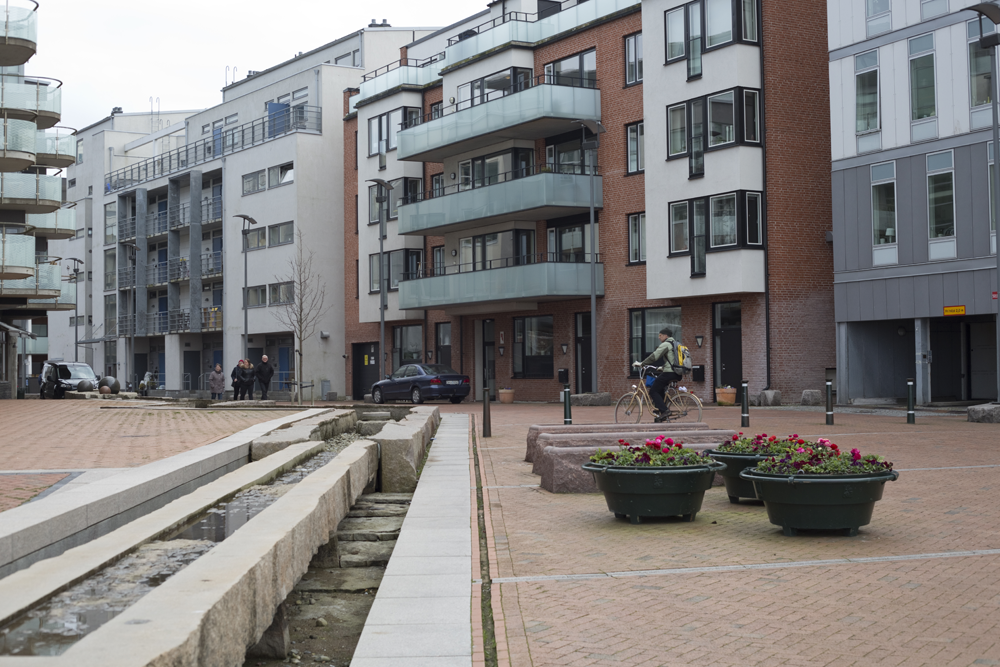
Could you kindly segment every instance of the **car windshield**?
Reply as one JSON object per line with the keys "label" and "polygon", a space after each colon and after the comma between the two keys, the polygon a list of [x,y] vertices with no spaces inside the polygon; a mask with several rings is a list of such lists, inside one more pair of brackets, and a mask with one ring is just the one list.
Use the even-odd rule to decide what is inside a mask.
{"label": "car windshield", "polygon": [[448,366],[439,364],[427,364],[422,366],[427,375],[446,375],[453,374],[457,376],[458,372]]}
{"label": "car windshield", "polygon": [[95,380],[96,376],[92,369],[88,366],[84,365],[59,365],[59,378],[64,380],[73,379],[82,379]]}

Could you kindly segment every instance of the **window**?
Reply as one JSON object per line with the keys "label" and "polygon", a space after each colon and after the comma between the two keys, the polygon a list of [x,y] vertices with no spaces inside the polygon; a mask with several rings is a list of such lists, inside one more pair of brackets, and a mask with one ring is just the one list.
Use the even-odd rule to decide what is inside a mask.
{"label": "window", "polygon": [[432,175],[431,178],[431,197],[439,197],[443,195],[445,186],[444,183],[444,173]]}
{"label": "window", "polygon": [[732,0],[705,0],[706,49],[732,41],[733,35],[732,31],[733,13]]}
{"label": "window", "polygon": [[104,358],[106,373],[108,376],[117,373],[117,340],[104,341]]}
{"label": "window", "polygon": [[76,185],[76,180],[77,179],[73,178],[72,179],[68,179],[67,184],[67,188],[74,188]]}
{"label": "window", "polygon": [[701,2],[694,2],[687,6],[688,14],[688,79],[699,77],[702,75],[702,53],[701,6]]}
{"label": "window", "polygon": [[247,308],[263,307],[267,305],[267,288],[263,285],[259,285],[246,288],[246,294],[245,303]]}
{"label": "window", "polygon": [[202,126],[202,133],[203,135],[210,134],[211,132],[211,124],[206,124]]}
{"label": "window", "polygon": [[634,173],[639,172],[644,170],[644,123],[642,122],[633,125],[627,126],[628,146],[628,173]]}
{"label": "window", "polygon": [[292,92],[292,100],[297,100],[304,99],[308,97],[308,87],[304,87],[306,88],[301,88]]}
{"label": "window", "polygon": [[671,245],[670,249],[671,253],[685,252],[689,250],[689,222],[688,218],[689,208],[688,202],[680,202],[670,205],[670,241]]}
{"label": "window", "polygon": [[488,186],[530,174],[534,159],[534,151],[530,149],[513,149],[502,152],[459,162],[459,178],[458,189],[462,191],[474,188]]}
{"label": "window", "polygon": [[929,233],[931,239],[955,236],[954,182],[953,161],[953,153],[948,151],[926,155],[926,160],[928,176],[928,195]]}
{"label": "window", "polygon": [[273,284],[269,285],[270,301],[270,305],[275,305],[288,304],[294,301],[294,282],[284,282],[286,283]]}
{"label": "window", "polygon": [[667,108],[668,132],[668,156],[675,156],[687,153],[687,104],[682,104]]}
{"label": "window", "polygon": [[352,53],[348,53],[335,58],[334,65],[345,66],[353,66],[353,57]]}
{"label": "window", "polygon": [[644,213],[634,214],[629,216],[629,263],[638,263],[646,261],[646,243],[645,239],[646,217]]}
{"label": "window", "polygon": [[990,223],[991,233],[995,233],[996,229],[995,210],[995,196],[994,189],[995,179],[994,166],[993,143],[989,141],[988,146],[988,174],[989,182],[990,204]]}
{"label": "window", "polygon": [[444,275],[445,271],[445,246],[436,246],[432,248],[433,274],[436,275]]}
{"label": "window", "polygon": [[856,84],[856,132],[860,134],[879,130],[880,126],[879,111],[879,55],[877,50],[855,56]]}
{"label": "window", "polygon": [[388,255],[389,273],[390,282],[389,289],[391,291],[398,289],[398,285],[403,280],[418,278],[422,266],[423,254],[422,250],[401,249],[385,253]]}
{"label": "window", "polygon": [[269,187],[275,187],[281,185],[285,185],[294,182],[294,163],[289,163],[284,165],[272,167],[268,170],[269,172],[268,179],[269,183]]}
{"label": "window", "polygon": [[757,32],[758,28],[757,19],[757,0],[741,0],[742,22],[742,32],[743,40],[750,42],[757,42]]}
{"label": "window", "polygon": [[513,351],[513,377],[518,378],[553,378],[554,340],[553,316],[534,317],[514,318],[513,322],[514,328]]}
{"label": "window", "polygon": [[[468,82],[457,87],[458,97],[457,109],[462,110],[521,91],[531,86],[533,73],[531,69],[514,67],[502,70]],[[563,85],[581,85],[578,83],[568,82]]]}
{"label": "window", "polygon": [[745,141],[759,143],[759,94],[757,91],[747,90],[743,92],[744,100],[744,137]]}
{"label": "window", "polygon": [[709,147],[735,142],[735,135],[734,92],[725,93],[708,98],[709,130]]}
{"label": "window", "polygon": [[736,195],[724,195],[710,199],[710,218],[711,244],[713,248],[722,246],[735,245],[737,241]]}
{"label": "window", "polygon": [[243,176],[243,195],[251,194],[262,191],[266,189],[266,173],[263,169]]}
{"label": "window", "polygon": [[891,30],[891,0],[866,0],[866,23],[867,37],[870,38]]}
{"label": "window", "polygon": [[[423,334],[421,325],[393,326],[393,370],[395,371],[408,364],[421,363],[423,354]],[[416,370],[412,368],[407,369],[408,373]]]}
{"label": "window", "polygon": [[117,295],[115,294],[104,295],[104,304],[105,332],[109,334],[116,331],[117,319]]}
{"label": "window", "polygon": [[933,33],[909,40],[910,65],[911,119],[915,121],[936,116],[934,42]]}
{"label": "window", "polygon": [[[552,262],[575,263],[585,263],[590,261],[591,246],[590,241],[590,223],[582,223],[549,228],[547,232],[548,261]],[[595,223],[594,235],[598,246],[595,252],[600,253],[600,246],[599,223]]]}
{"label": "window", "polygon": [[244,237],[245,239],[244,250],[253,250],[265,248],[267,247],[267,240],[266,229],[260,228],[255,229],[250,229]]}
{"label": "window", "polygon": [[[760,91],[738,88],[703,98],[696,99],[667,108],[668,146],[667,160],[685,156],[689,157],[689,178],[696,178],[704,175],[704,152],[737,144],[759,144],[762,121],[760,117]],[[708,147],[705,146],[705,127],[709,128]]]}
{"label": "window", "polygon": [[921,21],[937,16],[948,13],[949,9],[948,0],[920,0],[921,16]]}
{"label": "window", "polygon": [[686,52],[685,45],[685,8],[683,7],[677,9],[665,12],[666,54],[667,63],[684,57]]}
{"label": "window", "polygon": [[378,200],[382,195],[381,190],[381,186],[377,185],[371,185],[369,188],[369,224],[378,224],[380,221],[380,203]]}
{"label": "window", "polygon": [[[991,66],[990,65],[991,49],[982,49],[979,42],[980,36],[979,20],[968,21],[967,28],[967,35],[970,40],[968,45],[969,51],[969,65],[971,106],[976,107],[991,104],[990,87]],[[994,25],[988,21],[983,21],[986,33],[991,35],[995,30]]]}
{"label": "window", "polygon": [[378,293],[381,288],[381,275],[379,263],[379,254],[373,254],[369,256],[370,289],[370,293]]}
{"label": "window", "polygon": [[591,50],[544,66],[547,83],[561,85],[594,88],[597,82],[596,55],[596,50]]}
{"label": "window", "polygon": [[451,322],[442,322],[436,324],[436,364],[451,367]]}
{"label": "window", "polygon": [[390,184],[393,188],[390,194],[389,200],[388,219],[398,219],[398,208],[401,202],[404,203],[419,201],[422,190],[422,180],[417,178],[403,178],[391,181]]}
{"label": "window", "polygon": [[285,94],[277,97],[277,103],[280,105],[289,105],[291,98],[291,94]]}
{"label": "window", "polygon": [[93,194],[93,186],[88,186],[88,196],[94,195]]}
{"label": "window", "polygon": [[369,157],[387,152],[397,148],[397,136],[404,119],[420,118],[422,114],[420,108],[401,107],[380,115],[370,118],[368,122],[369,146]]}
{"label": "window", "polygon": [[691,111],[691,135],[690,142],[691,150],[689,160],[689,177],[697,177],[704,175],[704,152],[705,148],[704,135],[704,111],[705,105],[702,100],[695,100],[690,103]]}
{"label": "window", "polygon": [[115,248],[111,248],[104,251],[104,291],[110,291],[116,289],[117,283],[117,253]]}
{"label": "window", "polygon": [[232,114],[224,118],[224,124],[227,125],[234,124],[238,122],[238,114]]}
{"label": "window", "polygon": [[640,33],[625,38],[626,64],[626,85],[642,82],[643,77],[642,34]]}
{"label": "window", "polygon": [[104,245],[114,244],[117,240],[117,206],[115,202],[104,205],[104,236],[105,234]]}
{"label": "window", "polygon": [[890,162],[871,166],[873,225],[873,245],[895,244],[897,240],[896,231],[895,166],[894,162]]}
{"label": "window", "polygon": [[761,195],[757,193],[746,193],[746,241],[747,245],[762,245],[762,241],[763,231],[762,226]]}
{"label": "window", "polygon": [[[654,352],[660,343],[658,336],[660,329],[669,328],[673,331],[673,338],[678,342],[682,342],[681,307],[670,307],[633,310],[629,312],[630,326],[630,362],[641,361]],[[638,371],[632,370],[632,375],[637,375]]]}
{"label": "window", "polygon": [[293,222],[287,222],[276,225],[273,225],[268,228],[269,232],[269,246],[275,246],[293,243],[294,239],[294,226]]}
{"label": "window", "polygon": [[430,105],[430,118],[435,119],[440,118],[443,114],[443,102],[437,102]]}
{"label": "window", "polygon": [[76,144],[77,150],[77,155],[76,164],[81,164],[84,162],[83,139],[78,139]]}

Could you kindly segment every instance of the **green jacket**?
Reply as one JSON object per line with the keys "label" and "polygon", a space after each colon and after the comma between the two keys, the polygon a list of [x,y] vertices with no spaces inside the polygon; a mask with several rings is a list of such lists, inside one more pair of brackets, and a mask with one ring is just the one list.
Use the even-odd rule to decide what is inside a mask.
{"label": "green jacket", "polygon": [[675,365],[676,359],[674,348],[674,339],[671,337],[662,342],[653,353],[641,362],[643,366],[652,365],[658,362],[660,366],[660,370],[672,370],[673,365]]}

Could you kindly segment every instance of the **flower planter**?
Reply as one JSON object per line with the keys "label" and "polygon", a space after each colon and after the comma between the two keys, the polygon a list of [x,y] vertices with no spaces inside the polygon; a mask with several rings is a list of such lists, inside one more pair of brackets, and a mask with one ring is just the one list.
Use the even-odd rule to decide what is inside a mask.
{"label": "flower planter", "polygon": [[756,500],[757,496],[752,481],[741,479],[740,474],[744,469],[756,467],[757,463],[767,457],[754,454],[745,454],[725,452],[714,450],[708,450],[707,453],[715,460],[726,464],[726,469],[719,474],[723,479],[728,496],[731,503],[738,503],[740,498],[748,498]]}
{"label": "flower planter", "polygon": [[736,398],[736,388],[716,388],[716,403],[719,405],[734,405]]}
{"label": "flower planter", "polygon": [[882,498],[885,482],[898,479],[898,473],[893,471],[853,475],[783,475],[758,473],[753,469],[746,469],[740,474],[741,478],[752,482],[758,498],[763,500],[771,523],[782,527],[784,535],[793,536],[800,530],[841,530],[851,537],[857,535],[859,527],[870,524],[875,502]]}
{"label": "flower planter", "polygon": [[687,521],[694,521],[696,514],[701,508],[704,494],[711,486],[715,473],[725,469],[725,464],[713,461],[704,465],[661,467],[616,467],[590,463],[584,464],[583,469],[592,473],[598,487],[604,494],[609,509],[618,518],[629,517],[633,524],[640,524],[640,517],[657,517],[680,516]]}
{"label": "flower planter", "polygon": [[512,404],[514,401],[514,389],[499,389],[498,392],[499,402],[506,404]]}

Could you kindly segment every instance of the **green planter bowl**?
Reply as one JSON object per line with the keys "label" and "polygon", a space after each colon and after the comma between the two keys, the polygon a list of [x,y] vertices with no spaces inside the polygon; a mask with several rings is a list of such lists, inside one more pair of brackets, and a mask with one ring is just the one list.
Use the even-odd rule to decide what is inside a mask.
{"label": "green planter bowl", "polygon": [[702,504],[704,494],[711,486],[715,473],[725,469],[725,463],[713,461],[703,465],[663,467],[617,467],[588,463],[581,467],[592,474],[599,489],[604,493],[608,508],[618,518],[629,517],[633,524],[640,524],[640,517],[657,517],[680,516],[687,521],[693,521]]}
{"label": "green planter bowl", "polygon": [[769,457],[752,454],[721,452],[717,450],[707,450],[708,455],[715,460],[726,464],[726,469],[719,474],[723,479],[728,496],[731,503],[738,503],[740,498],[747,498],[756,500],[757,496],[752,482],[741,478],[740,474],[744,469],[756,467],[757,463]]}
{"label": "green planter bowl", "polygon": [[851,537],[857,535],[859,527],[870,524],[875,502],[882,498],[885,482],[898,479],[899,473],[894,471],[856,475],[781,475],[756,472],[756,469],[746,469],[739,475],[744,479],[752,482],[758,498],[764,502],[770,523],[780,526],[786,536],[795,536],[799,530],[840,530]]}

